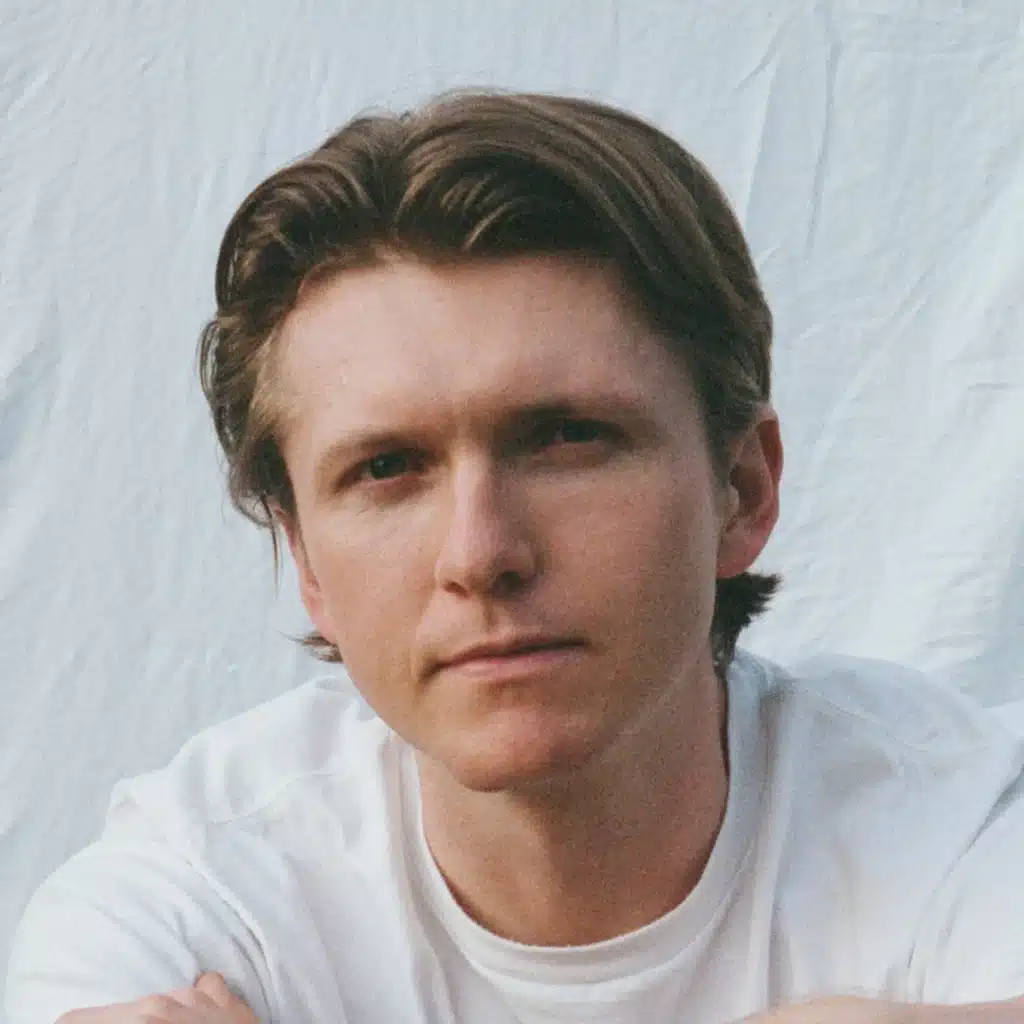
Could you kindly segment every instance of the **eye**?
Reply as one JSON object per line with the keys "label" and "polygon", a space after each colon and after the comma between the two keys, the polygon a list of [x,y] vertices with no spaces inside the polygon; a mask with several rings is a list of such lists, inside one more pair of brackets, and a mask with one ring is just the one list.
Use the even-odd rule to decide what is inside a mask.
{"label": "eye", "polygon": [[605,440],[609,437],[610,429],[607,425],[597,421],[584,419],[557,419],[539,425],[535,433],[534,440],[538,447],[587,444]]}
{"label": "eye", "polygon": [[566,420],[560,426],[561,437],[564,442],[570,444],[578,444],[591,442],[603,439],[607,432],[605,427],[601,424],[591,420]]}
{"label": "eye", "polygon": [[418,472],[422,467],[422,459],[414,452],[410,450],[397,450],[378,454],[368,459],[358,467],[358,478],[367,481],[387,481],[404,475],[411,472]]}

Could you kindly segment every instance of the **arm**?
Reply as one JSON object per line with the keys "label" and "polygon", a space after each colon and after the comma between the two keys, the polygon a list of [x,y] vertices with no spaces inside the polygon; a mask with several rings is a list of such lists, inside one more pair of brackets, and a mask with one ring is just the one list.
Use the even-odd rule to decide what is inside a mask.
{"label": "arm", "polygon": [[[56,1024],[135,1024],[164,1022],[179,1024],[260,1024],[249,1007],[232,992],[220,975],[208,972],[202,976],[193,987],[139,1000],[133,1003],[73,1011],[60,1017]],[[182,1010],[188,1011],[187,1017],[183,1015]]]}
{"label": "arm", "polygon": [[781,1008],[744,1019],[743,1024],[1024,1024],[1024,1000],[954,1005],[916,1004],[887,1002],[858,998],[835,998],[815,1001]]}
{"label": "arm", "polygon": [[251,934],[189,865],[161,845],[149,841],[115,842],[104,840],[83,851],[51,876],[35,894],[17,930],[8,969],[4,1004],[9,1024],[43,1024],[75,1009],[128,1003],[153,993],[189,988],[204,971],[219,971],[263,1021],[272,1019],[259,947]]}

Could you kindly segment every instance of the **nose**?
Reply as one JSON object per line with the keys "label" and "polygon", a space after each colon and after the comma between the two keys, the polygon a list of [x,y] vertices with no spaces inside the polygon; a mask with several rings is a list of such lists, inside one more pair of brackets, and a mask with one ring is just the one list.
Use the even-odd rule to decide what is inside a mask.
{"label": "nose", "polygon": [[441,544],[436,563],[436,582],[443,590],[463,595],[491,596],[508,595],[526,587],[535,578],[539,565],[537,545],[528,524],[524,504],[514,492],[514,484],[495,467],[486,465],[462,466],[453,473]]}

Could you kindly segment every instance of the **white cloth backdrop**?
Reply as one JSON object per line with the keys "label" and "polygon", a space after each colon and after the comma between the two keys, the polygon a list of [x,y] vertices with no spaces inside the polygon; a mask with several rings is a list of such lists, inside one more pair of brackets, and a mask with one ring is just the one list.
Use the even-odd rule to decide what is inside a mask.
{"label": "white cloth backdrop", "polygon": [[447,86],[485,84],[592,95],[629,106],[691,145],[726,186],[745,223],[777,315],[776,394],[788,448],[782,524],[762,564],[784,571],[788,583],[770,615],[748,635],[747,646],[781,659],[831,649],[918,664],[991,703],[1024,699],[1024,4],[1019,0],[661,0],[258,0],[212,3],[207,0],[0,0],[0,974],[14,923],[40,879],[96,833],[113,782],[163,764],[188,735],[324,671],[283,637],[304,627],[290,575],[275,599],[269,543],[228,508],[193,361],[197,330],[211,310],[214,250],[231,211],[258,180],[367,106],[406,107]]}

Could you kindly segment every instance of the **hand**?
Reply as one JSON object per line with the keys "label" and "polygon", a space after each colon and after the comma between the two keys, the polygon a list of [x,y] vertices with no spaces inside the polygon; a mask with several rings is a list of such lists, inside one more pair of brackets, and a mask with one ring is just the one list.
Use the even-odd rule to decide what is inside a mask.
{"label": "hand", "polygon": [[197,981],[194,987],[175,990],[165,994],[149,996],[135,1002],[73,1011],[60,1017],[55,1024],[259,1024],[258,1019],[246,1003],[232,993],[220,975],[215,973],[205,973]]}
{"label": "hand", "polygon": [[745,1018],[740,1024],[1024,1024],[1024,1000],[956,1005],[945,1005],[896,1003],[852,997],[822,999],[784,1007]]}

